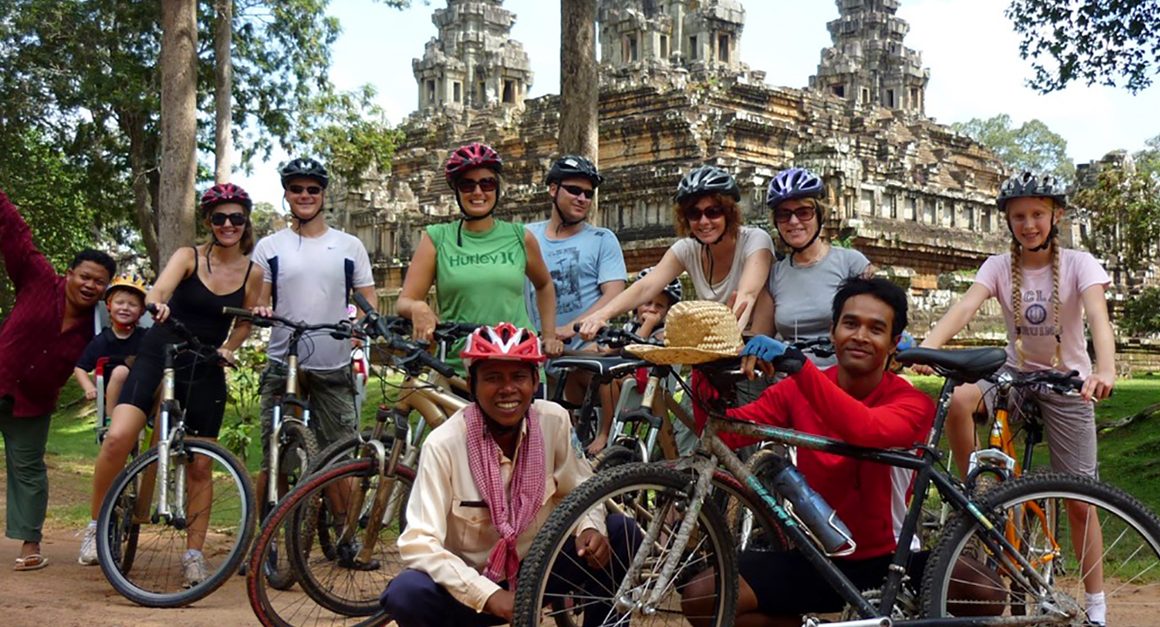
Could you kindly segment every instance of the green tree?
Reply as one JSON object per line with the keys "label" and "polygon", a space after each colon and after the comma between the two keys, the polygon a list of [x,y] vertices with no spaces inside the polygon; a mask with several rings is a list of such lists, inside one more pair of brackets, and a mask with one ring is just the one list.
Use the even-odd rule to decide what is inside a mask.
{"label": "green tree", "polygon": [[1125,302],[1123,312],[1117,321],[1122,331],[1131,336],[1144,336],[1160,334],[1160,288],[1154,287],[1145,289],[1138,295],[1132,297]]}
{"label": "green tree", "polygon": [[1033,119],[1015,128],[1009,114],[1000,114],[988,119],[975,118],[965,122],[952,123],[952,128],[967,135],[990,149],[1006,166],[1015,171],[1030,170],[1037,172],[1048,172],[1070,181],[1075,176],[1075,165],[1067,155],[1067,142],[1063,137],[1053,132],[1041,120]]}
{"label": "green tree", "polygon": [[1062,89],[1073,81],[1117,87],[1122,86],[1135,93],[1149,86],[1160,67],[1160,4],[1154,0],[1013,0],[1005,12],[1022,38],[1020,49],[1022,58],[1031,60],[1034,76],[1028,82],[1033,88],[1045,93]]}
{"label": "green tree", "polygon": [[1072,196],[1072,203],[1089,217],[1091,229],[1084,237],[1084,244],[1095,255],[1110,260],[1113,268],[1135,275],[1146,269],[1156,258],[1160,236],[1160,178],[1136,166],[1134,160],[1126,158],[1117,162],[1108,160],[1096,166],[1098,170],[1094,183],[1080,189]]}
{"label": "green tree", "polygon": [[[135,221],[155,269],[158,261],[157,223],[160,177],[160,3],[107,0],[9,0],[0,4],[0,130],[10,144],[30,132],[64,155],[73,186],[56,194],[76,194],[83,205],[101,216],[128,217]],[[268,158],[274,145],[301,146],[300,137],[319,131],[342,114],[317,120],[311,103],[336,91],[328,79],[330,48],[340,30],[336,19],[325,15],[326,0],[245,0],[236,2],[233,21],[233,138],[243,164],[256,157]],[[198,110],[205,119],[212,119],[214,66],[212,29],[215,21],[214,0],[198,0],[197,99]],[[207,151],[214,145],[212,125],[201,125],[198,144]],[[0,173],[18,169],[23,165],[6,154],[0,154]],[[389,7],[403,7],[406,0],[379,0]]]}

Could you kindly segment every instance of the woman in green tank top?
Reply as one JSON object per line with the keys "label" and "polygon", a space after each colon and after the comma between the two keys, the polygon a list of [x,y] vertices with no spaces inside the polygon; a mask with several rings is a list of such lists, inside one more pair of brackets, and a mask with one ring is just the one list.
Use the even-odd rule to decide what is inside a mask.
{"label": "woman in green tank top", "polygon": [[[542,336],[545,353],[555,356],[562,352],[562,343],[555,338],[555,294],[551,277],[542,257],[537,240],[520,225],[497,220],[493,216],[500,193],[501,158],[490,146],[474,142],[452,151],[445,167],[446,180],[454,192],[461,214],[460,220],[427,227],[414,254],[397,303],[398,314],[413,320],[413,338],[429,340],[439,320],[491,325],[506,321],[522,328],[532,328],[523,297],[526,276],[536,289],[536,303],[545,331]],[[434,283],[439,317],[426,302],[426,296]],[[448,360],[459,369],[458,347],[453,347]]]}

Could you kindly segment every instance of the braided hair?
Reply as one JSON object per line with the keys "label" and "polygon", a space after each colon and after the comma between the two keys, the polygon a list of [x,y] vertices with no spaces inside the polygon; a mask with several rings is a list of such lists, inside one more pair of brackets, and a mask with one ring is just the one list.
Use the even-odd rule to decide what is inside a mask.
{"label": "braided hair", "polygon": [[[1011,277],[1012,291],[1011,295],[1015,332],[1015,351],[1017,359],[1017,367],[1022,368],[1025,362],[1025,356],[1022,339],[1023,308],[1022,295],[1023,272],[1021,255],[1022,247],[1014,236],[1011,245]],[[1052,293],[1051,297],[1053,333],[1056,341],[1055,350],[1052,359],[1052,368],[1059,368],[1062,363],[1062,347],[1060,319],[1060,303],[1059,292],[1061,255],[1058,239],[1058,230],[1053,229],[1049,242],[1051,248],[1052,282]]]}

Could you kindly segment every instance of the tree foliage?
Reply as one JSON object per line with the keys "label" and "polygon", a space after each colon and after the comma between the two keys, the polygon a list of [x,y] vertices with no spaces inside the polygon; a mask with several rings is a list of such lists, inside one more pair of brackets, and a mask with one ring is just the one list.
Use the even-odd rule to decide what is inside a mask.
{"label": "tree foliage", "polygon": [[1009,114],[1000,114],[988,119],[974,118],[964,123],[960,122],[951,125],[954,129],[967,135],[992,150],[1007,167],[1015,171],[1027,170],[1050,173],[1069,181],[1074,178],[1075,166],[1067,154],[1067,141],[1061,136],[1052,131],[1041,120],[1033,119],[1015,128]]}
{"label": "tree foliage", "polygon": [[1122,331],[1131,336],[1144,336],[1160,334],[1160,288],[1152,287],[1144,290],[1138,295],[1134,296],[1126,301],[1122,313],[1117,322]]}
{"label": "tree foliage", "polygon": [[1084,243],[1092,253],[1111,261],[1114,268],[1133,274],[1140,273],[1156,260],[1160,238],[1160,171],[1153,169],[1160,160],[1160,152],[1150,148],[1132,157],[1105,161],[1095,166],[1097,170],[1094,182],[1086,185],[1073,194],[1072,201],[1089,219],[1091,228],[1084,238]]}
{"label": "tree foliage", "polygon": [[[0,4],[0,122],[0,144],[14,144],[30,136],[60,152],[69,185],[37,198],[30,204],[55,204],[62,197],[71,197],[98,216],[134,220],[156,264],[156,231],[159,189],[160,127],[160,3],[111,0],[8,0]],[[275,144],[301,149],[302,137],[327,131],[332,123],[359,115],[337,109],[326,118],[316,118],[316,101],[330,102],[335,108],[360,100],[339,98],[329,80],[330,49],[340,30],[336,19],[326,15],[327,0],[235,0],[234,21],[233,139],[242,163],[269,156]],[[198,108],[202,123],[213,119],[214,54],[213,47],[214,0],[198,0]],[[213,124],[199,124],[198,145],[206,152],[213,150]],[[26,166],[6,152],[0,154],[0,172],[10,172]],[[407,6],[404,0],[379,0],[389,7]],[[104,222],[77,221],[103,228]]]}
{"label": "tree foliage", "polygon": [[1031,60],[1034,76],[1028,82],[1035,89],[1045,93],[1062,89],[1073,81],[1117,87],[1122,86],[1135,93],[1149,86],[1160,67],[1160,4],[1154,0],[1013,0],[1005,12],[1022,38],[1020,45],[1021,57]]}

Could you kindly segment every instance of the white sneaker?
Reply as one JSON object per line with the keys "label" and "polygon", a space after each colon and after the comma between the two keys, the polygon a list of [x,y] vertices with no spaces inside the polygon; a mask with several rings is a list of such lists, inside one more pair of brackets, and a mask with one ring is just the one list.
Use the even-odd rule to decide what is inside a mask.
{"label": "white sneaker", "polygon": [[183,557],[182,562],[185,581],[184,588],[192,588],[206,580],[209,576],[205,559],[202,553],[198,552],[191,556],[187,555]]}
{"label": "white sneaker", "polygon": [[94,565],[98,564],[98,559],[96,543],[96,525],[90,524],[85,529],[78,558],[78,563],[82,565]]}

